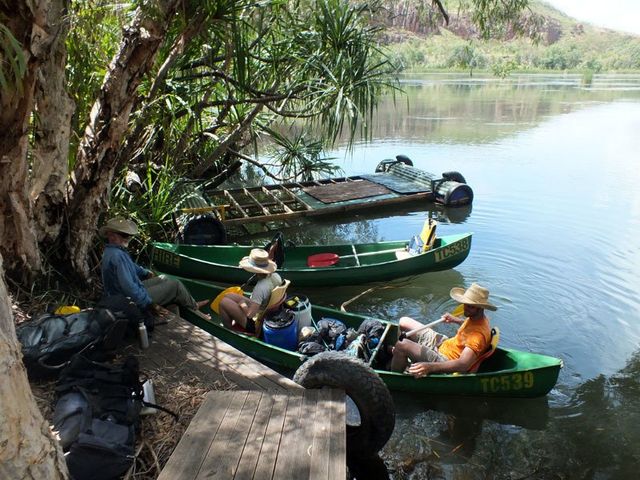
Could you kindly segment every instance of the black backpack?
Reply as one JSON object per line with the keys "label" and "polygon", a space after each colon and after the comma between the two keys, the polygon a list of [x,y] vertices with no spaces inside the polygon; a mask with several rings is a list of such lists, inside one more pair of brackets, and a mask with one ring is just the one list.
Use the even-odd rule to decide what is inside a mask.
{"label": "black backpack", "polygon": [[128,470],[133,462],[136,432],[139,426],[140,412],[143,404],[138,362],[135,357],[127,357],[122,364],[114,365],[96,362],[82,355],[76,355],[60,374],[56,389],[58,396],[53,416],[54,428],[60,439],[69,471],[74,480],[92,479],[99,480],[108,480],[118,478]]}
{"label": "black backpack", "polygon": [[56,388],[58,396],[53,417],[54,428],[58,434],[70,474],[74,480],[108,480],[119,478],[130,468],[134,459],[136,435],[140,425],[140,413],[143,406],[149,406],[170,413],[177,419],[176,414],[164,408],[144,401],[138,361],[134,356],[127,357],[122,363],[114,364],[96,362],[83,355],[76,355],[60,374]]}
{"label": "black backpack", "polygon": [[79,352],[109,354],[116,349],[124,337],[127,326],[126,321],[118,319],[107,309],[98,308],[85,310],[78,313],[66,315],[45,314],[31,321],[23,323],[17,327],[16,331],[18,339],[22,345],[23,361],[30,376],[42,376],[59,373],[73,355]]}

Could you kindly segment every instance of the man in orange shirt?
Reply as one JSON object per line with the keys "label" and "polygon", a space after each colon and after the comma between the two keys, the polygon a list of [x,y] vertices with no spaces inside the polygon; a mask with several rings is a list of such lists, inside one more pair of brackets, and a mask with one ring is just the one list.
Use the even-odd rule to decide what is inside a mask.
{"label": "man in orange shirt", "polygon": [[[412,360],[408,372],[417,378],[433,373],[467,372],[479,357],[489,348],[491,340],[491,330],[488,319],[484,314],[485,309],[494,311],[498,309],[488,301],[489,292],[486,288],[474,283],[467,290],[457,287],[452,288],[450,292],[451,298],[464,305],[464,314],[467,319],[460,319],[447,312],[444,316],[444,323],[455,323],[461,325],[454,337],[450,338],[436,332],[430,328],[421,333],[417,341],[410,340],[406,338],[397,342],[393,350],[391,365],[391,371],[404,372],[410,360]],[[409,317],[402,317],[399,322],[400,330],[405,331],[414,330],[424,325]]]}

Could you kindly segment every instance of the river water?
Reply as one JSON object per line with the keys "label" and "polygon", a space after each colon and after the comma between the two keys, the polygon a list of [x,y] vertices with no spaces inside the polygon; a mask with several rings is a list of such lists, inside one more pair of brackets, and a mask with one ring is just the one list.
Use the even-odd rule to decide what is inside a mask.
{"label": "river water", "polygon": [[[407,239],[418,233],[428,213],[440,219],[439,234],[473,231],[473,245],[468,259],[454,270],[390,282],[350,303],[347,309],[391,320],[406,315],[428,322],[456,305],[448,296],[449,288],[478,282],[489,288],[498,312],[489,312],[492,323],[501,328],[501,345],[560,357],[564,363],[557,385],[548,396],[533,400],[423,397],[395,394],[397,422],[393,436],[381,453],[387,470],[380,478],[415,479],[538,478],[561,479],[638,479],[640,468],[640,185],[640,76],[596,76],[588,83],[579,76],[521,75],[504,80],[453,75],[421,75],[402,79],[405,96],[383,98],[372,125],[373,140],[331,152],[346,174],[372,173],[379,161],[404,153],[417,167],[433,173],[455,170],[463,174],[476,195],[472,208],[445,209],[426,204],[423,210],[389,210],[346,218],[324,219],[312,229],[304,227],[287,235],[297,242],[359,241]],[[308,292],[317,302],[337,306],[374,285]]]}

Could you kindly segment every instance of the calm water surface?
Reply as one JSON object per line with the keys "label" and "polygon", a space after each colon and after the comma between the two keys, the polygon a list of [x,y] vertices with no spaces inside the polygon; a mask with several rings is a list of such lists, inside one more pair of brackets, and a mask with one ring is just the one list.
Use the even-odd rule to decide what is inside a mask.
{"label": "calm water surface", "polygon": [[[640,458],[640,127],[640,76],[597,76],[586,86],[579,76],[520,76],[505,80],[445,75],[405,77],[406,97],[384,98],[373,124],[373,142],[333,152],[346,174],[372,173],[379,160],[407,154],[418,168],[435,173],[453,170],[461,172],[475,191],[473,208],[449,210],[426,205],[424,211],[384,211],[382,219],[364,216],[326,220],[310,234],[308,227],[287,235],[299,242],[387,240],[406,239],[419,232],[427,212],[440,219],[439,234],[474,232],[471,256],[455,270],[404,279],[383,286],[351,303],[348,309],[387,319],[408,315],[428,322],[455,306],[448,294],[450,288],[478,282],[488,287],[499,310],[489,317],[502,330],[501,345],[560,357],[565,362],[556,387],[546,398],[530,400],[427,398],[396,394],[397,425],[393,436],[381,453],[391,478],[509,478],[598,479],[639,478]],[[312,300],[336,306],[364,291],[370,285],[309,292]]]}

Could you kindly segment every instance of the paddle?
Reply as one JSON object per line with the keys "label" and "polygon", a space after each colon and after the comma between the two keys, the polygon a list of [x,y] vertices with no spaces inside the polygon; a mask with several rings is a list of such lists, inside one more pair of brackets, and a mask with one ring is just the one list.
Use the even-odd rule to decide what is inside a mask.
{"label": "paddle", "polygon": [[341,259],[367,256],[398,251],[403,249],[399,248],[393,248],[395,249],[390,249],[372,252],[368,252],[355,255],[346,255],[340,256],[335,253],[322,253],[310,255],[307,259],[307,265],[310,267],[325,267],[335,265]]}
{"label": "paddle", "polygon": [[[444,315],[439,319],[423,326],[407,332],[401,332],[399,336],[399,341],[412,336],[436,325],[440,323],[444,322]],[[464,313],[464,304],[459,304],[450,314],[456,317]]]}

